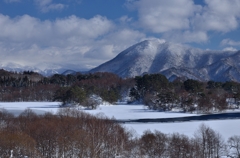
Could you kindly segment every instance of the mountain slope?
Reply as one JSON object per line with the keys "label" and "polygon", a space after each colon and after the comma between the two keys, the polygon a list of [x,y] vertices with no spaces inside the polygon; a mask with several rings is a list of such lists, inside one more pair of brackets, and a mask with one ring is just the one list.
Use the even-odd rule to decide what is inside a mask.
{"label": "mountain slope", "polygon": [[190,78],[199,80],[204,81],[208,80],[223,81],[229,80],[240,81],[240,52],[235,51],[214,51],[204,50],[193,48],[178,44],[170,43],[157,39],[153,39],[151,40],[146,40],[130,47],[122,52],[113,59],[91,70],[90,72],[111,72],[117,74],[122,77],[132,77],[144,74],[145,73],[161,73],[165,75],[168,79],[173,80],[178,77]]}
{"label": "mountain slope", "polygon": [[[62,74],[66,75],[68,74],[72,74],[77,73],[75,72],[80,70],[77,69],[77,65],[76,67],[67,65],[48,64],[44,63],[43,65],[48,68],[46,68],[42,69],[41,66],[37,65],[38,66],[23,66],[18,64],[12,63],[9,63],[5,64],[0,64],[0,69],[3,69],[8,71],[15,72],[31,71],[36,72],[43,75],[44,76],[50,76],[54,74]],[[72,70],[70,69],[73,68],[74,70]],[[66,68],[71,68],[68,69]]]}

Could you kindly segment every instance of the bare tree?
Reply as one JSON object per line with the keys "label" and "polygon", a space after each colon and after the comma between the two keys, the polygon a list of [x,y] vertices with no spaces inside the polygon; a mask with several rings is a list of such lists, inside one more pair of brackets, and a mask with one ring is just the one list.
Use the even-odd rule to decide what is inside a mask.
{"label": "bare tree", "polygon": [[212,129],[204,124],[203,123],[195,133],[195,138],[196,140],[199,144],[199,154],[200,154],[202,158],[209,158],[216,157],[218,158],[226,154],[225,148],[225,144],[223,139],[221,135],[217,132]]}
{"label": "bare tree", "polygon": [[143,135],[140,139],[139,143],[140,147],[140,151],[142,156],[146,156],[154,158],[162,157],[166,157],[166,153],[167,149],[168,139],[166,135],[158,131],[155,131],[155,133],[152,133],[152,132],[148,130],[149,131],[145,131]]}
{"label": "bare tree", "polygon": [[187,136],[179,134],[180,133],[175,133],[171,135],[169,139],[168,150],[168,154],[170,158],[192,158],[193,156],[192,151],[193,153],[191,141]]}
{"label": "bare tree", "polygon": [[21,132],[14,132],[12,133],[8,131],[4,131],[0,132],[0,153],[1,157],[10,157],[11,155],[15,157],[25,156],[32,157],[37,157],[37,151],[35,147],[36,143],[30,136]]}
{"label": "bare tree", "polygon": [[233,158],[240,158],[240,136],[235,135],[235,136],[230,137],[228,140],[227,145],[229,149],[229,152],[228,157]]}

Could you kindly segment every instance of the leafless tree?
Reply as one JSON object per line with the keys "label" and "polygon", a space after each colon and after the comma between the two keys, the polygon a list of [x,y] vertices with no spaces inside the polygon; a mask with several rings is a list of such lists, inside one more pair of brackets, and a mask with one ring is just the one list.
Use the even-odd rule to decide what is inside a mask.
{"label": "leafless tree", "polygon": [[233,158],[240,158],[240,136],[235,135],[231,137],[230,137],[227,142],[227,145],[229,149],[229,152],[228,157]]}
{"label": "leafless tree", "polygon": [[168,154],[170,158],[192,158],[193,154],[192,146],[191,141],[187,136],[179,134],[180,133],[175,133],[171,135],[170,135],[169,139],[168,150]]}
{"label": "leafless tree", "polygon": [[225,153],[226,155],[226,147],[223,139],[221,135],[220,134],[204,124],[203,123],[195,133],[195,138],[196,140],[199,144],[199,153],[202,158],[206,158],[219,157],[224,156]]}
{"label": "leafless tree", "polygon": [[155,131],[155,133],[153,133],[150,131],[145,131],[141,138],[140,138],[139,142],[141,155],[144,156],[155,158],[162,157],[166,157],[167,146],[168,142],[167,144],[168,139],[166,135],[158,131]]}

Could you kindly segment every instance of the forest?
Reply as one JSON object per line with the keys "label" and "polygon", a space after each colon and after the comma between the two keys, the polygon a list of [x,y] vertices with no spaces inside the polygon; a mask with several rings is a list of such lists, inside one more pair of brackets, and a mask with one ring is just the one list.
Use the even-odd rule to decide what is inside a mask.
{"label": "forest", "polygon": [[128,90],[134,85],[134,81],[131,79],[121,79],[116,75],[107,73],[82,74],[78,73],[72,76],[71,74],[67,75],[56,74],[52,76],[48,77],[43,76],[37,73],[28,71],[19,73],[8,72],[4,70],[0,70],[0,94],[0,101],[10,102],[23,101],[59,101],[63,103],[63,106],[71,104],[81,104],[81,105],[94,107],[95,103],[94,97],[92,100],[92,96],[97,96],[101,98],[101,99],[110,103],[114,103],[123,96],[120,95],[127,95]]}
{"label": "forest", "polygon": [[[133,78],[129,78],[123,79],[114,74],[108,73],[83,74],[79,73],[66,75],[56,74],[52,76],[46,77],[34,72],[27,71],[20,73],[8,72],[4,70],[0,70],[0,88],[1,90],[0,101],[11,102],[36,101],[59,101],[63,103],[60,105],[67,108],[60,108],[57,114],[47,113],[43,115],[38,115],[28,108],[18,116],[14,116],[6,111],[0,111],[0,155],[4,158],[15,157],[62,158],[67,157],[72,158],[76,157],[83,158],[89,157],[94,158],[144,158],[148,157],[155,158],[210,158],[221,157],[240,158],[240,136],[235,135],[225,140],[218,132],[203,124],[197,129],[193,137],[177,133],[166,134],[159,131],[150,131],[146,130],[141,136],[136,136],[135,132],[126,128],[113,119],[110,119],[101,114],[94,116],[72,108],[68,108],[69,105],[84,106],[95,109],[103,100],[113,104],[127,97],[129,104],[138,103],[142,103],[146,105],[151,109],[162,111],[167,111],[177,108],[181,108],[185,112],[192,112],[209,113],[222,111],[230,108],[237,109],[240,97],[240,84],[234,81],[222,82],[209,81],[205,82],[189,79],[177,79],[171,82],[164,76],[160,74],[147,74]],[[229,104],[228,98],[232,100],[233,104]]]}
{"label": "forest", "polygon": [[85,158],[89,157],[94,158],[173,158],[219,158],[221,157],[240,158],[240,136],[231,136],[226,142],[220,134],[204,124],[200,125],[192,138],[179,133],[165,134],[158,131],[151,132],[147,130],[140,136],[136,136],[134,132],[115,122],[114,119],[109,119],[101,114],[94,116],[83,112],[68,108],[61,108],[56,115],[49,113],[42,115],[38,115],[29,109],[24,110],[18,117],[13,117],[13,115],[5,111],[0,112],[0,152],[1,158],[17,157],[39,158]]}
{"label": "forest", "polygon": [[160,74],[147,74],[133,78],[121,78],[114,74],[105,72],[91,73],[84,74],[80,73],[64,75],[60,74],[57,74],[47,77],[31,71],[26,71],[19,73],[9,72],[4,70],[0,70],[0,101],[8,102],[37,101],[58,101],[62,102],[62,106],[66,106],[79,105],[94,109],[104,101],[113,104],[126,98],[128,98],[128,103],[142,103],[146,105],[151,109],[162,111],[169,111],[177,108],[182,110],[184,112],[189,112],[210,113],[223,111],[227,109],[234,109],[239,108],[240,98],[240,83],[232,81],[221,82],[211,81],[202,82],[195,80],[178,78],[171,82],[164,76]]}

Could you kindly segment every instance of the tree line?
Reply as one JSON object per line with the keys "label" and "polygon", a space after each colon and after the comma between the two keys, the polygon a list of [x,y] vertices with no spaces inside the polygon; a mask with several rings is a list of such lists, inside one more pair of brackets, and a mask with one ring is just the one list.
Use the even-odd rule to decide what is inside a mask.
{"label": "tree line", "polygon": [[90,74],[83,74],[79,73],[66,75],[56,74],[49,77],[45,77],[37,73],[29,71],[25,71],[21,73],[16,73],[0,70],[0,101],[61,101],[63,106],[70,105],[82,105],[91,108],[96,108],[102,101],[106,101],[110,103],[114,103],[129,96],[131,98],[128,103],[137,102],[147,105],[151,109],[163,111],[167,111],[177,109],[187,112],[192,112],[209,113],[222,111],[231,108],[239,108],[240,98],[240,83],[232,81],[221,82],[211,81],[201,82],[196,80],[179,78],[171,82],[164,76],[160,74],[146,74],[142,76],[137,76],[133,78],[128,78],[124,79],[114,74],[105,72],[101,72]]}
{"label": "tree line", "polygon": [[9,72],[4,70],[0,70],[0,101],[61,101],[63,106],[71,104],[87,106],[91,108],[95,108],[100,102],[96,102],[96,98],[102,98],[100,99],[110,103],[114,103],[128,94],[129,89],[134,85],[134,79],[123,79],[114,74],[110,73],[105,73],[83,74],[79,73],[66,75],[56,74],[49,77],[45,77],[37,73],[29,71],[18,73]]}
{"label": "tree line", "polygon": [[55,115],[48,113],[39,116],[29,109],[27,109],[17,117],[13,117],[13,115],[4,111],[0,111],[0,154],[2,158],[16,157],[41,158],[63,158],[65,157],[72,158],[76,157],[81,158],[91,157],[92,158],[144,158],[148,157],[155,158],[218,158],[223,157],[236,158],[240,158],[240,136],[232,136],[226,142],[218,132],[203,124],[197,129],[193,137],[189,137],[180,133],[165,134],[159,131],[146,131],[140,136],[136,136],[134,131],[128,130],[119,124],[113,119],[109,119],[102,115],[93,116],[84,112],[70,109],[68,108],[63,108]]}
{"label": "tree line", "polygon": [[133,101],[137,101],[142,102],[150,108],[155,110],[166,111],[173,110],[174,108],[178,108],[185,112],[192,112],[209,113],[222,111],[231,108],[239,108],[240,98],[240,84],[236,82],[232,81],[222,82],[211,81],[205,82],[201,82],[196,80],[188,79],[184,80],[178,79],[170,83],[167,78],[160,74],[145,74],[147,75],[139,76],[135,77],[135,86],[131,88],[130,92],[130,96]]}

